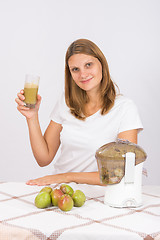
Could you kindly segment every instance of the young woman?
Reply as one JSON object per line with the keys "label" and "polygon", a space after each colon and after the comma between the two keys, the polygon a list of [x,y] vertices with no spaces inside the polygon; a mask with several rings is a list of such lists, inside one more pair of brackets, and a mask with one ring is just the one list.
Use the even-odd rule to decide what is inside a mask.
{"label": "young woman", "polygon": [[29,109],[24,106],[24,91],[22,90],[17,95],[16,101],[18,105],[17,108],[26,118],[28,126],[32,151],[37,162],[41,167],[49,165],[53,160],[60,146],[60,155],[54,164],[53,175],[51,175],[28,181],[27,184],[34,185],[46,185],[54,183],[71,182],[93,184],[100,184],[100,182],[95,154],[96,150],[101,146],[107,143],[114,141],[118,138],[128,140],[137,144],[137,135],[139,130],[143,128],[137,109],[133,101],[121,95],[116,93],[115,86],[111,79],[107,62],[105,57],[99,48],[92,42],[86,39],[78,39],[71,44],[66,52],[65,67],[65,94],[62,94],[51,114],[51,121],[43,136],[40,127],[38,117],[38,112],[42,96],[38,95],[35,109]]}

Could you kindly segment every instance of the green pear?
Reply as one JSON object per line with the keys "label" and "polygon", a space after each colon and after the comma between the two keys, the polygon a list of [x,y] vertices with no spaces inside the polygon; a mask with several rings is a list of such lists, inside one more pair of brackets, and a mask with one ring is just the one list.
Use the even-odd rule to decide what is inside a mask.
{"label": "green pear", "polygon": [[70,195],[66,194],[65,194],[63,195],[62,195],[58,201],[58,207],[63,211],[70,211],[73,207],[74,204],[72,199]]}
{"label": "green pear", "polygon": [[40,192],[46,192],[51,193],[52,192],[52,188],[48,186],[43,188],[42,188]]}
{"label": "green pear", "polygon": [[70,186],[66,184],[61,184],[60,188],[61,190],[64,194],[68,194],[68,195],[72,196],[72,195],[74,191],[71,186]]}
{"label": "green pear", "polygon": [[53,189],[53,191],[51,193],[52,204],[55,206],[58,206],[58,201],[63,194],[64,196],[64,193],[59,189]]}
{"label": "green pear", "polygon": [[50,206],[51,204],[51,197],[49,193],[45,191],[43,192],[38,193],[38,194],[35,199],[35,206],[38,208],[46,208]]}
{"label": "green pear", "polygon": [[77,190],[73,193],[72,198],[74,202],[74,206],[76,207],[80,207],[83,206],[84,202],[85,204],[86,198],[86,197],[84,193],[80,190]]}

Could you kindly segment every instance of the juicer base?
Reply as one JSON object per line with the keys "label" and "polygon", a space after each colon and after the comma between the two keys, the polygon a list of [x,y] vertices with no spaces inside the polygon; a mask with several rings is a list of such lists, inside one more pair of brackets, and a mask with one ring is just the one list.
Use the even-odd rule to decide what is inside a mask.
{"label": "juicer base", "polygon": [[139,202],[139,203],[134,200],[136,199],[130,198],[132,199],[128,199],[122,202],[123,203],[116,204],[110,203],[106,201],[104,201],[105,204],[111,207],[118,208],[136,208],[142,206],[142,202]]}

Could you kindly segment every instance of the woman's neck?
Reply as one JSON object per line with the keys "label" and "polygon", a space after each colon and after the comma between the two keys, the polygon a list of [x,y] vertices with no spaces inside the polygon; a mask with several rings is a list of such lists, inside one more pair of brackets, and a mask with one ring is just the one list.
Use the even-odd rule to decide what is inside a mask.
{"label": "woman's neck", "polygon": [[85,107],[85,115],[88,116],[92,115],[98,111],[100,108],[101,110],[102,105],[101,100],[99,94],[95,93],[97,94],[91,94],[89,95],[88,93],[89,100]]}

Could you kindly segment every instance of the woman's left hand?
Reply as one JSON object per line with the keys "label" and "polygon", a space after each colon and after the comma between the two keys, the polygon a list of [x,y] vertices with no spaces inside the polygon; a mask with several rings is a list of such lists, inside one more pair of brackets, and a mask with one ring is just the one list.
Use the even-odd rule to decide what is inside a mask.
{"label": "woman's left hand", "polygon": [[27,181],[26,184],[29,185],[36,185],[41,186],[48,185],[56,183],[65,183],[63,182],[68,183],[69,181],[69,173],[65,173],[63,174],[49,175],[39,178]]}

